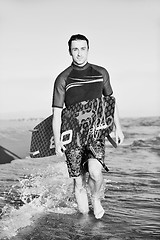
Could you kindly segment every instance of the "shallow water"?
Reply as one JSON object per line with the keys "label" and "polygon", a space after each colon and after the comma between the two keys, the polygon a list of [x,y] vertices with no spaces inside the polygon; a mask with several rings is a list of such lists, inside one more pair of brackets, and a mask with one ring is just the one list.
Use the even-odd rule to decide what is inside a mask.
{"label": "shallow water", "polygon": [[160,239],[160,220],[159,216],[160,202],[160,118],[143,119],[125,119],[122,121],[125,138],[124,144],[114,150],[108,143],[106,146],[106,163],[110,170],[109,173],[104,172],[104,183],[102,195],[102,203],[105,210],[105,216],[100,220],[96,220],[93,215],[92,208],[88,216],[84,216],[78,213],[76,204],[72,190],[72,180],[68,178],[67,170],[64,158],[58,159],[54,158],[15,160],[8,164],[4,164],[0,165],[0,191],[1,223],[0,227],[1,239],[21,240],[38,239],[85,239],[83,240],[93,239]]}

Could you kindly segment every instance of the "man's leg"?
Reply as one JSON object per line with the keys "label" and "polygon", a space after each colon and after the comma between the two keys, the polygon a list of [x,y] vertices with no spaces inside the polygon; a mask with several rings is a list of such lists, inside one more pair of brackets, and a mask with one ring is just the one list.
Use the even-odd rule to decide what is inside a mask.
{"label": "man's leg", "polygon": [[[86,191],[85,184],[86,186],[86,181],[85,176],[86,178],[85,170],[84,172],[81,165],[82,159],[82,148],[78,147],[77,148],[70,150],[72,151],[65,152],[66,156],[66,160],[69,174],[69,176],[73,178],[74,182],[74,189],[75,195],[77,202],[79,211],[84,214],[89,212],[88,201],[87,193]],[[79,175],[78,177],[76,176]]]}
{"label": "man's leg", "polygon": [[74,184],[75,194],[78,206],[79,211],[84,214],[88,213],[89,212],[88,199],[87,194],[84,183],[84,177],[86,176],[81,176],[74,178]]}
{"label": "man's leg", "polygon": [[89,176],[88,183],[91,191],[92,197],[92,201],[94,210],[94,214],[97,219],[101,218],[104,214],[104,210],[101,204],[100,199],[100,191],[102,186],[103,180],[102,170],[102,166],[96,159],[90,158],[88,161]]}

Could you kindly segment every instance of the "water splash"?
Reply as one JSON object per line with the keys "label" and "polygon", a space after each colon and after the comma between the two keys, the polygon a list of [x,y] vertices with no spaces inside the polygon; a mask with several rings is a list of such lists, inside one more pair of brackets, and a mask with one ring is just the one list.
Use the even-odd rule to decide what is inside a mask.
{"label": "water splash", "polygon": [[77,206],[75,202],[73,191],[72,179],[68,178],[67,170],[65,163],[57,163],[53,165],[50,165],[45,169],[38,170],[37,172],[29,175],[25,175],[23,178],[19,179],[19,182],[11,187],[9,191],[5,193],[5,198],[6,204],[2,211],[1,216],[2,220],[1,227],[1,237],[7,236],[8,237],[15,236],[19,228],[22,228],[32,224],[36,218],[45,212],[50,212],[68,214],[73,214],[76,210]]}

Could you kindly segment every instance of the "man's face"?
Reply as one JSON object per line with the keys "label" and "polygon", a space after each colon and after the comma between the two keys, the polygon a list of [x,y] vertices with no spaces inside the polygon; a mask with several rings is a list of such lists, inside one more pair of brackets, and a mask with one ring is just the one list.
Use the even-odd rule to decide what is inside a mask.
{"label": "man's face", "polygon": [[75,40],[71,42],[71,51],[70,53],[72,57],[74,63],[79,66],[83,66],[87,63],[88,53],[88,49],[87,42],[84,40]]}

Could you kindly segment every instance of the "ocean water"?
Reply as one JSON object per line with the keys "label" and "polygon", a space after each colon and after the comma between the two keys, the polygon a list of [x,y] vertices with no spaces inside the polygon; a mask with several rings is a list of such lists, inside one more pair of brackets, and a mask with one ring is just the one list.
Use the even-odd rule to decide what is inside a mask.
{"label": "ocean water", "polygon": [[95,240],[108,239],[112,240],[123,239],[143,239],[145,240],[160,239],[160,118],[122,119],[122,126],[125,137],[124,143],[115,150],[109,143],[106,143],[106,154],[105,161],[110,171],[108,173],[104,171],[104,182],[102,190],[102,204],[105,210],[105,214],[101,220],[95,220],[91,206],[90,214],[84,216],[77,211],[77,207],[74,196],[72,179],[68,178],[68,173],[64,158],[51,157],[38,159],[27,158],[14,160],[10,163],[0,165],[0,239],[5,240],[9,239],[14,240],[42,240],[56,240],[60,239],[65,240]]}

